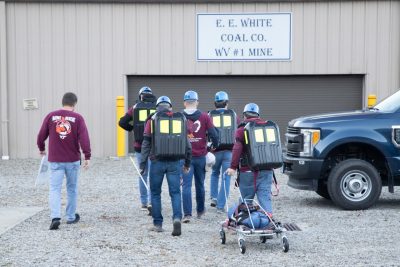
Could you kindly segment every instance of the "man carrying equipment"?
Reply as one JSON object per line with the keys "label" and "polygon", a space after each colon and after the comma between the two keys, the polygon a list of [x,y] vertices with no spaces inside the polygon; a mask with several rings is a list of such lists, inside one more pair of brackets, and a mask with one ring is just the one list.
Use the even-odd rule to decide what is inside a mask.
{"label": "man carrying equipment", "polygon": [[240,125],[235,134],[236,140],[232,152],[232,158],[231,165],[227,172],[228,175],[235,175],[237,169],[239,169],[239,187],[242,197],[241,202],[248,198],[247,204],[251,204],[251,200],[257,195],[258,202],[262,208],[272,216],[271,189],[273,174],[272,168],[279,168],[282,164],[282,158],[279,131],[275,123],[268,121],[263,121],[259,116],[259,106],[253,103],[249,103],[244,108],[243,114],[245,118],[244,122]]}
{"label": "man carrying equipment", "polygon": [[[216,160],[212,168],[210,187],[211,207],[217,207],[217,211],[224,211],[226,200],[229,196],[230,182],[230,176],[226,174],[226,171],[230,165],[232,154],[232,148],[235,142],[235,132],[240,121],[233,110],[228,109],[228,104],[229,98],[227,93],[223,91],[220,91],[216,93],[214,102],[216,109],[209,112],[211,119],[219,134],[219,145],[214,152]],[[219,184],[220,172],[221,174],[221,185],[219,188]]]}
{"label": "man carrying equipment", "polygon": [[[145,86],[140,89],[137,103],[132,107],[128,110],[124,117],[121,118],[118,125],[129,132],[133,130],[134,134],[134,142],[135,156],[137,164],[139,164],[141,160],[141,148],[143,140],[143,135],[145,123],[146,120],[150,114],[155,112],[156,98],[149,87]],[[141,205],[142,210],[147,210],[151,211],[150,192],[147,191],[145,183],[148,184],[148,174],[147,169],[143,175],[144,182],[143,180],[139,178],[139,186]]]}
{"label": "man carrying equipment", "polygon": [[181,221],[182,217],[180,181],[181,168],[180,160],[184,159],[183,173],[187,173],[190,169],[192,148],[187,136],[188,130],[185,116],[179,112],[176,113],[172,112],[172,105],[170,99],[166,96],[161,96],[157,101],[157,111],[146,123],[144,133],[144,139],[142,145],[141,160],[140,165],[141,173],[144,173],[147,165],[148,157],[151,161],[150,170],[150,183],[153,224],[151,231],[162,232],[163,217],[161,211],[161,191],[164,175],[166,175],[171,199],[173,214],[173,227],[172,236],[181,236]]}

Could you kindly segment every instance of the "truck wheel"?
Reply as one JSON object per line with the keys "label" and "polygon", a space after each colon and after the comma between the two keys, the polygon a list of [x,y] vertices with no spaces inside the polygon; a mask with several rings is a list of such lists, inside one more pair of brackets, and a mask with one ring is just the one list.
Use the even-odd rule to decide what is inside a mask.
{"label": "truck wheel", "polygon": [[344,209],[349,210],[353,210],[366,209],[373,205],[379,198],[382,187],[382,182],[379,174],[373,165],[363,160],[355,159],[349,159],[339,163],[332,169],[328,179],[328,191],[331,198],[334,203]]}
{"label": "truck wheel", "polygon": [[316,191],[315,192],[322,197],[326,199],[330,200],[331,198],[329,194],[327,186],[324,182],[325,181],[319,180],[318,185],[318,187]]}

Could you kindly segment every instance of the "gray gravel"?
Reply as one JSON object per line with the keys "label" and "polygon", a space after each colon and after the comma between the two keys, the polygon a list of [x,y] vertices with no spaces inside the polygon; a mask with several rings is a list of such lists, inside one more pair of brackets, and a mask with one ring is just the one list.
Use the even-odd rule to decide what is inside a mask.
{"label": "gray gravel", "polygon": [[[78,211],[81,215],[81,222],[75,225],[68,225],[62,223],[59,231],[49,231],[49,211],[47,207],[47,188],[34,188],[34,182],[39,160],[31,160],[20,160],[0,161],[0,206],[20,207],[35,206],[46,207],[43,211],[28,219],[0,236],[0,266],[37,266],[60,265],[73,266],[140,265],[163,266],[173,265],[180,266],[248,266],[252,265],[293,266],[400,266],[400,192],[398,188],[395,194],[389,194],[385,188],[378,204],[367,211],[344,211],[337,208],[330,202],[311,192],[293,190],[286,186],[287,179],[286,175],[278,174],[281,187],[280,195],[274,198],[274,215],[283,222],[295,222],[304,231],[287,233],[290,243],[290,252],[282,253],[278,239],[270,240],[266,244],[262,244],[256,239],[247,239],[247,251],[245,255],[240,254],[235,235],[228,233],[226,246],[219,243],[218,224],[225,216],[218,213],[210,207],[203,219],[196,219],[189,224],[183,224],[183,236],[172,238],[171,207],[165,180],[163,191],[163,211],[165,232],[161,233],[148,232],[152,219],[139,209],[137,180],[134,169],[129,159],[116,160],[104,159],[94,159],[90,170],[82,173],[80,181],[80,194]],[[238,193],[236,189],[232,189],[233,195],[229,202],[234,202]],[[206,193],[208,207],[209,181],[208,175]]]}

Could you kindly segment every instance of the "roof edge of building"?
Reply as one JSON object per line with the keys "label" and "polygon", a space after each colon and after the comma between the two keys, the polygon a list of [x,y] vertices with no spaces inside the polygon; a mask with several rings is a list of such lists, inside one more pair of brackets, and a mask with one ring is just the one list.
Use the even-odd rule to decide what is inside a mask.
{"label": "roof edge of building", "polygon": [[256,3],[291,2],[344,2],[367,1],[376,1],[374,0],[314,0],[0,0],[0,2],[21,3],[149,3],[147,4],[154,3],[162,4],[175,3],[204,3],[209,4],[216,3],[214,4],[227,3]]}

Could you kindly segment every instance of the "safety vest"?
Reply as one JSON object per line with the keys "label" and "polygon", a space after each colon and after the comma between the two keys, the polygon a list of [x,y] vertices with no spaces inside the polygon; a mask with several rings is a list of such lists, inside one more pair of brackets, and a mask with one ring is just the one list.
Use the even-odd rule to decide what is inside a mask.
{"label": "safety vest", "polygon": [[139,102],[134,106],[133,121],[133,126],[134,138],[136,142],[142,143],[143,139],[143,135],[145,126],[145,123],[150,114],[155,113],[156,109],[155,103],[149,102]]}
{"label": "safety vest", "polygon": [[219,144],[218,149],[227,149],[231,150],[235,142],[235,132],[237,128],[237,120],[236,113],[232,110],[228,109],[226,110],[213,110],[209,112],[209,116],[211,117],[213,124],[219,133]]}
{"label": "safety vest", "polygon": [[155,157],[161,159],[171,159],[176,160],[185,158],[186,147],[187,141],[187,130],[186,119],[183,113],[178,112],[174,113],[170,112],[159,112],[154,115],[151,125],[152,139],[152,148],[154,152]]}
{"label": "safety vest", "polygon": [[264,122],[249,122],[245,125],[244,130],[244,141],[246,149],[246,157],[247,165],[253,170],[261,170],[279,168],[283,165],[283,161],[281,145],[280,139],[279,128],[277,124],[271,121]]}

